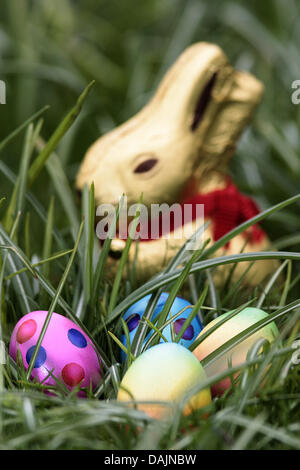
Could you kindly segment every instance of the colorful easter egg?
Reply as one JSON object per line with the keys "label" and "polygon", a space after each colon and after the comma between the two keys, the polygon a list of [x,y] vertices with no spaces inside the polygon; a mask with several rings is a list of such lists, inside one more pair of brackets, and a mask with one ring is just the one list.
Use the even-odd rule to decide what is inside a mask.
{"label": "colorful easter egg", "polygon": [[[135,335],[140,321],[145,311],[151,297],[151,293],[135,303],[128,309],[123,317],[127,325],[129,333],[130,343],[132,344]],[[178,316],[173,321],[175,335],[178,334],[185,321],[192,312],[192,307],[190,303],[181,297],[176,297],[172,305],[167,318],[169,319],[185,308],[185,310]],[[180,339],[179,344],[187,348],[193,343],[202,329],[202,325],[200,320],[197,315],[186,329],[181,339]],[[153,323],[162,310],[166,302],[169,294],[164,291],[160,296],[155,309],[151,320]],[[162,330],[162,335],[166,338],[168,342],[172,342],[171,323]],[[124,333],[121,338],[123,344],[127,346],[126,337]],[[146,336],[145,343],[153,333],[153,330]],[[164,339],[160,339],[161,344]]]}
{"label": "colorful easter egg", "polygon": [[[175,343],[163,343],[155,346],[142,353],[131,365],[123,377],[118,394],[117,399],[124,402],[132,400],[147,402],[169,402],[174,403],[178,402],[195,386],[206,380],[206,374],[201,364],[189,350]],[[207,405],[211,402],[211,394],[209,388],[205,388],[193,396],[185,406],[184,410],[184,414],[190,414],[192,410],[201,408]],[[150,416],[158,419],[168,415],[173,409],[162,403],[141,403],[137,405],[138,409],[142,410]]]}
{"label": "colorful easter egg", "polygon": [[[41,345],[33,368],[31,377],[48,386],[57,386],[55,378],[60,381],[70,390],[77,386],[81,388],[90,387],[95,388],[101,379],[101,360],[97,353],[91,340],[78,325],[69,319],[57,313],[53,313]],[[48,312],[46,311],[34,311],[21,318],[15,327],[12,334],[10,343],[9,352],[10,356],[17,361],[17,349],[21,354],[24,366],[27,369],[35,350],[36,345]],[[85,392],[81,390],[78,396],[86,396]]]}
{"label": "colorful easter egg", "polygon": [[[251,326],[261,320],[268,317],[267,313],[257,308],[248,307],[227,321],[213,332],[196,347],[193,353],[200,361],[217,349],[225,343]],[[245,362],[248,352],[257,341],[262,338],[272,343],[279,333],[275,323],[273,321],[233,348],[209,366],[204,368],[209,378],[226,370],[230,364],[236,366]],[[231,379],[228,377],[213,385],[212,390],[213,396],[220,395],[231,386]],[[203,329],[198,337],[206,333],[211,328],[230,315],[232,311],[221,315],[212,321]]]}

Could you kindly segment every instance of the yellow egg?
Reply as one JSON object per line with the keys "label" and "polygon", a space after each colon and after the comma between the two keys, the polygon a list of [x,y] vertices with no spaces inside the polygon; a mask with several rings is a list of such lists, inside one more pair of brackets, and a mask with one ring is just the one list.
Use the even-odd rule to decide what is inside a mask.
{"label": "yellow egg", "polygon": [[[174,403],[178,402],[195,386],[206,380],[206,375],[201,364],[189,350],[175,343],[163,343],[155,346],[144,352],[134,361],[125,374],[121,383],[117,398],[118,400],[127,402],[133,399],[136,401],[155,402],[170,402]],[[198,409],[207,405],[211,402],[211,391],[207,388],[194,395],[184,408],[184,414],[188,414],[194,409]],[[163,417],[173,410],[172,408],[160,403],[140,403],[137,407],[142,410],[150,416],[158,419]]]}
{"label": "yellow egg", "polygon": [[[250,307],[245,309],[227,321],[212,333],[194,349],[193,353],[200,362],[206,357],[225,343],[248,328],[252,325],[261,320],[269,316],[267,313],[259,309]],[[261,338],[265,339],[271,344],[279,334],[276,323],[272,322],[267,325],[233,348],[209,366],[205,368],[208,377],[212,377],[226,370],[230,364],[236,366],[245,362],[248,352],[257,340]],[[220,395],[231,386],[231,379],[228,377],[213,385],[212,390],[213,396]],[[210,322],[201,332],[198,337],[199,338],[215,325],[232,313],[228,312]]]}

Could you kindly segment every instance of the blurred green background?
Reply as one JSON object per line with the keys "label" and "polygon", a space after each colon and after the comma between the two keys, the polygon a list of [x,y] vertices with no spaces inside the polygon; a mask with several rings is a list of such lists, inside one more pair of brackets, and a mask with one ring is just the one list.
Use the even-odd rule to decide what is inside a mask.
{"label": "blurred green background", "polygon": [[[209,41],[219,44],[237,68],[249,70],[265,84],[265,96],[252,124],[241,140],[231,166],[233,178],[242,190],[254,196],[262,208],[266,208],[298,192],[300,177],[299,139],[300,107],[291,103],[292,82],[300,77],[300,31],[299,27],[300,7],[296,0],[235,1],[199,0],[127,0],[122,2],[114,0],[1,0],[0,39],[0,78],[7,83],[7,104],[0,106],[0,140],[33,113],[46,104],[52,107],[46,114],[42,134],[46,141],[88,82],[95,78],[96,84],[79,118],[60,144],[57,151],[72,185],[80,162],[88,146],[102,134],[130,117],[148,101],[166,70],[188,44],[198,41]],[[288,236],[279,246],[299,248],[297,232],[300,228],[299,206],[294,205],[264,223],[273,241]],[[23,140],[19,137],[2,153],[1,158],[14,172],[18,169]],[[34,187],[39,199],[46,207],[53,188],[45,170]],[[13,188],[4,175],[0,174],[1,194],[9,194]],[[61,225],[67,220],[61,212]]]}

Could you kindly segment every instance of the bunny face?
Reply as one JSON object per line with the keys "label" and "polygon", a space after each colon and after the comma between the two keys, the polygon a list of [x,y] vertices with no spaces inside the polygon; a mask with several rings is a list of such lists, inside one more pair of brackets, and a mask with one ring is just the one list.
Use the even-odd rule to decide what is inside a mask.
{"label": "bunny face", "polygon": [[[122,194],[126,194],[129,205],[135,203],[143,192],[143,204],[148,205],[164,201],[170,203],[178,198],[180,192],[191,172],[191,164],[184,159],[178,159],[174,165],[176,154],[169,141],[168,136],[160,131],[155,122],[151,126],[151,135],[141,126],[134,140],[130,134],[126,135],[127,125],[119,130],[124,129],[124,134],[122,138],[114,140],[114,132],[97,141],[91,148],[87,154],[88,170],[79,174],[77,181],[80,189],[84,183],[91,184],[93,180],[95,184],[95,196],[97,203],[111,203],[117,205]],[[180,138],[176,147],[182,155],[181,147],[186,143]],[[93,161],[93,169],[89,168]]]}
{"label": "bunny face", "polygon": [[262,94],[262,86],[255,78],[248,74],[234,70],[219,47],[208,43],[197,43],[187,49],[179,58],[165,76],[151,101],[135,116],[94,143],[87,153],[79,172],[76,184],[79,189],[94,182],[96,202],[118,204],[121,194],[126,194],[129,204],[136,203],[143,192],[143,203],[149,205],[153,203],[172,203],[179,200],[192,176],[196,177],[200,187],[206,179],[209,172],[226,172],[226,165],[234,149],[235,143],[251,115]]}

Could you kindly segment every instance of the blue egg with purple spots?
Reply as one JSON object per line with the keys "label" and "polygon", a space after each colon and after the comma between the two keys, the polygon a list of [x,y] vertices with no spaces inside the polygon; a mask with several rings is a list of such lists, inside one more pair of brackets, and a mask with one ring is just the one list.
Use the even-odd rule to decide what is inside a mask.
{"label": "blue egg with purple spots", "polygon": [[[140,321],[151,298],[151,293],[138,301],[129,308],[124,315],[123,319],[126,322],[129,334],[130,344],[132,345]],[[174,330],[175,336],[179,333],[184,323],[191,313],[192,311],[192,305],[186,300],[180,297],[176,297],[172,305],[167,318],[168,320],[172,317],[176,316],[173,321]],[[203,326],[197,314],[186,329],[183,335],[179,341],[179,344],[187,348],[193,343],[201,331]],[[164,291],[160,296],[153,314],[151,321],[152,323],[156,324],[156,321],[166,302],[169,294]],[[168,342],[172,342],[172,338],[171,323],[162,330],[162,334]],[[149,331],[149,327],[144,343],[145,344],[152,335],[154,330]],[[122,334],[121,339],[122,343],[127,347],[126,335]],[[126,356],[122,351],[121,355],[122,359]],[[161,337],[160,342],[161,343],[165,342]]]}

